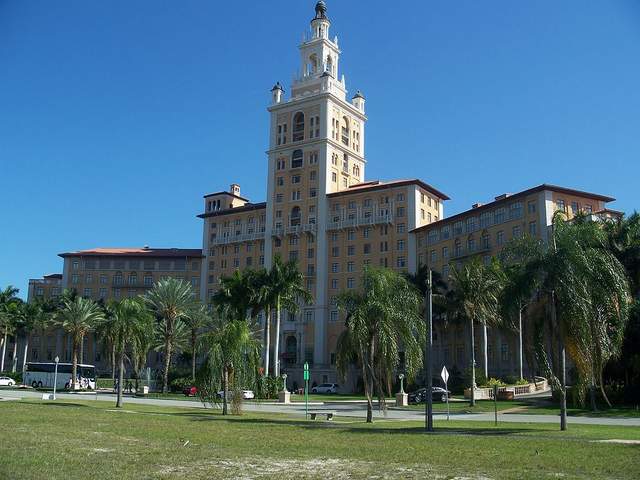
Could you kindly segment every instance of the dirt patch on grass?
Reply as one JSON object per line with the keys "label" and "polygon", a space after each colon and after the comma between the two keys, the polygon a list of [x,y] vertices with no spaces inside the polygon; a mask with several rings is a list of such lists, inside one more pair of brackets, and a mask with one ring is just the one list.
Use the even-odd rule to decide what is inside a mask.
{"label": "dirt patch on grass", "polygon": [[385,479],[394,477],[407,479],[492,480],[484,475],[468,476],[456,476],[437,474],[430,466],[425,464],[405,465],[341,459],[281,459],[252,457],[243,459],[223,459],[188,465],[162,465],[156,474],[161,477],[193,476],[199,479],[201,475],[224,479],[237,479],[248,480],[272,478],[284,478],[338,480],[365,478],[370,479]]}

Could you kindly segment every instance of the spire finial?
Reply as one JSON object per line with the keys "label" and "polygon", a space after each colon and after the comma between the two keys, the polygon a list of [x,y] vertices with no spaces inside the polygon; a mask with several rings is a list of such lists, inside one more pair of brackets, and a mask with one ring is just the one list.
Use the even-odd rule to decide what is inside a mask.
{"label": "spire finial", "polygon": [[321,0],[316,3],[315,10],[316,14],[315,19],[325,19],[327,18],[326,14],[327,8],[326,3]]}

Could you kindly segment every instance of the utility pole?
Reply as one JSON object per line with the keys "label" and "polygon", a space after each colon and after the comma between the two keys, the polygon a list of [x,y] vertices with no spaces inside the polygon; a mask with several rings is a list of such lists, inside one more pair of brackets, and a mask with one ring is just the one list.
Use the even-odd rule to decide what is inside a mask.
{"label": "utility pole", "polygon": [[426,337],[425,360],[426,384],[426,423],[425,427],[428,432],[433,432],[433,415],[432,402],[433,398],[432,385],[432,367],[431,356],[433,344],[433,338],[432,331],[433,327],[432,316],[432,272],[430,268],[428,272],[426,299],[426,306],[425,310],[426,316]]}

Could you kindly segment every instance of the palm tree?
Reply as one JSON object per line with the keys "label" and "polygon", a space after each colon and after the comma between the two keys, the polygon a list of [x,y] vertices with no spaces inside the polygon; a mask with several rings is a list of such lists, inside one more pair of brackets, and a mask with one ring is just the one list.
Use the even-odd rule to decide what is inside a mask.
{"label": "palm tree", "polygon": [[196,376],[196,365],[198,345],[198,337],[202,329],[211,323],[211,317],[207,309],[204,305],[200,305],[190,312],[188,314],[184,319],[184,321],[189,330],[190,336],[190,340],[192,371],[192,381],[195,382]]}
{"label": "palm tree", "polygon": [[115,304],[114,302],[109,302],[104,308],[104,319],[96,328],[96,338],[100,338],[104,350],[108,352],[110,361],[111,373],[111,381],[115,386],[116,365],[117,361],[116,356],[116,344],[114,324],[114,317],[113,319]]}
{"label": "palm tree", "polygon": [[510,328],[518,332],[519,352],[519,374],[521,381],[523,378],[523,360],[524,354],[523,315],[528,307],[534,300],[535,278],[529,275],[526,268],[526,262],[538,249],[539,241],[531,237],[527,236],[508,243],[501,252],[499,257],[504,276],[504,283],[500,298],[501,315],[504,321]]}
{"label": "palm tree", "polygon": [[[485,327],[489,324],[499,325],[499,298],[501,287],[501,281],[498,273],[499,269],[494,262],[489,266],[485,266],[477,259],[473,259],[458,269],[453,269],[450,279],[451,291],[449,297],[449,302],[452,307],[454,314],[469,321],[470,331],[471,377],[471,405],[475,406],[475,390],[476,386],[475,371],[475,340],[474,325],[479,322]],[[486,329],[485,331],[485,355],[486,353]],[[485,371],[487,361],[485,356]]]}
{"label": "palm tree", "polygon": [[116,407],[120,408],[123,404],[124,367],[126,350],[127,346],[133,347],[136,337],[141,334],[141,330],[148,328],[149,322],[146,320],[151,317],[144,304],[141,300],[135,299],[125,299],[112,306],[111,328],[114,333],[118,366],[117,400]]}
{"label": "palm tree", "polygon": [[260,345],[249,325],[244,319],[234,319],[227,322],[218,318],[213,330],[203,336],[202,344],[206,349],[207,354],[206,361],[201,372],[199,382],[199,391],[203,401],[218,402],[217,392],[222,391],[223,415],[228,415],[228,391],[233,392],[234,401],[241,401],[241,390],[247,386],[255,383],[257,370],[260,363]]}
{"label": "palm tree", "polygon": [[[527,255],[524,275],[533,280],[536,296],[548,306],[548,313],[534,322],[536,356],[549,377],[552,386],[561,392],[561,429],[566,429],[566,392],[563,363],[565,347],[569,353],[578,370],[578,383],[574,386],[581,401],[589,389],[592,407],[596,409],[595,392],[598,382],[604,399],[610,404],[606,396],[602,379],[604,367],[609,360],[619,355],[629,314],[630,302],[629,288],[624,267],[610,250],[607,240],[607,232],[597,223],[578,218],[571,222],[566,222],[559,212],[553,217],[553,227],[548,245],[539,244]],[[547,344],[545,338],[555,339]]]}
{"label": "palm tree", "polygon": [[0,330],[2,334],[1,342],[2,344],[2,355],[0,359],[0,372],[4,371],[4,366],[8,336],[14,334],[15,330],[14,306],[21,300],[16,296],[19,291],[20,290],[12,286],[8,286],[4,290],[0,290]]}
{"label": "palm tree", "polygon": [[145,368],[149,351],[156,345],[156,326],[154,316],[149,314],[138,318],[138,323],[139,327],[131,340],[131,359],[136,381],[135,387],[137,392],[139,388],[139,381],[144,368]]}
{"label": "palm tree", "polygon": [[196,300],[191,284],[177,279],[170,278],[157,282],[154,286],[144,297],[147,305],[154,314],[159,322],[157,328],[158,335],[162,341],[160,348],[164,355],[163,378],[163,393],[168,393],[168,378],[171,361],[171,356],[174,351],[174,344],[185,331],[183,320],[194,307]]}
{"label": "palm tree", "polygon": [[48,310],[46,302],[38,300],[32,303],[27,303],[23,305],[23,315],[22,330],[25,338],[22,367],[22,371],[24,372],[27,361],[28,351],[30,343],[30,338],[34,331],[40,331],[46,329],[51,320],[51,315]]}
{"label": "palm tree", "polygon": [[56,321],[66,332],[72,336],[72,368],[71,389],[74,390],[76,385],[79,344],[88,332],[95,329],[99,323],[104,320],[104,312],[97,303],[90,299],[86,299],[82,297],[76,297],[72,300],[68,298],[64,299],[62,307],[58,312],[56,316]]}
{"label": "palm tree", "polygon": [[276,324],[274,354],[274,375],[278,378],[280,370],[280,358],[279,354],[280,338],[281,312],[284,307],[289,313],[296,314],[299,309],[299,302],[302,301],[308,303],[312,302],[312,297],[306,289],[304,285],[304,277],[298,269],[296,262],[292,260],[285,263],[276,255],[268,275],[268,297],[272,299],[276,314]]}
{"label": "palm tree", "polygon": [[373,399],[374,389],[377,390],[380,405],[384,405],[384,385],[388,385],[394,371],[399,365],[400,350],[404,347],[406,373],[409,379],[420,369],[422,362],[425,327],[420,315],[421,298],[414,287],[401,275],[389,269],[367,267],[363,272],[361,290],[340,292],[337,299],[338,308],[346,313],[345,329],[338,339],[337,352],[337,367],[343,379],[354,361],[360,365],[367,401],[367,423],[372,423]]}

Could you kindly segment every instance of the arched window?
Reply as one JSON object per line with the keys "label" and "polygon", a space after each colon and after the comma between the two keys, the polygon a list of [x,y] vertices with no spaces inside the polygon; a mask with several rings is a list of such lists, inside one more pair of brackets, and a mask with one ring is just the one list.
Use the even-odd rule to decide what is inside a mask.
{"label": "arched window", "polygon": [[326,71],[328,71],[331,75],[335,76],[333,69],[333,60],[331,56],[332,55],[328,55],[326,61]]}
{"label": "arched window", "polygon": [[293,130],[293,141],[300,141],[304,139],[305,118],[303,112],[299,112],[294,115]]}
{"label": "arched window", "polygon": [[316,73],[318,69],[318,62],[316,54],[312,54],[309,58],[309,60],[308,73],[311,74]]}
{"label": "arched window", "polygon": [[301,150],[295,150],[292,155],[291,164],[291,168],[299,168],[303,166],[303,151]]}
{"label": "arched window", "polygon": [[289,365],[293,365],[297,363],[297,340],[295,336],[288,336],[286,340],[286,345],[285,349],[286,353],[286,363]]}
{"label": "arched window", "polygon": [[301,222],[301,212],[300,207],[297,206],[293,207],[293,208],[291,212],[290,221],[290,226],[299,226]]}
{"label": "arched window", "polygon": [[341,129],[342,138],[342,142],[343,144],[348,146],[349,145],[350,137],[350,133],[349,120],[346,116],[344,117],[343,118],[343,123]]}

